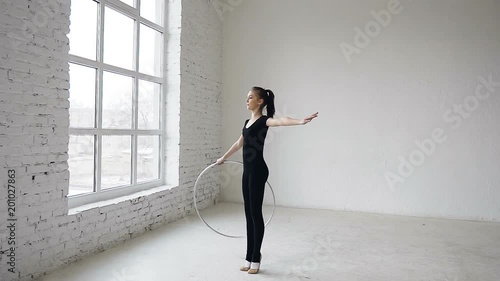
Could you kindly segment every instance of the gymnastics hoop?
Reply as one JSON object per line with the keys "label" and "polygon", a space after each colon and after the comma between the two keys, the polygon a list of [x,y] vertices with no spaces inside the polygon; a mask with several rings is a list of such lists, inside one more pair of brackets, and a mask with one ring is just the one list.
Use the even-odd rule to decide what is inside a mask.
{"label": "gymnastics hoop", "polygon": [[[196,196],[197,192],[197,185],[199,180],[203,175],[206,171],[218,164],[217,163],[213,163],[204,169],[199,175],[194,185],[194,196],[193,194],[194,206],[196,211],[200,219],[212,230],[218,234],[229,238],[243,238],[246,236],[244,235],[238,236],[225,234],[216,230],[207,223],[201,215],[198,209],[197,204]],[[265,226],[267,226],[273,217],[274,215],[276,205],[275,200],[275,195],[271,185],[268,181],[266,181],[271,191],[273,198],[273,206],[272,213],[270,217],[265,224]],[[223,162],[223,164],[228,163],[238,164],[243,165],[243,163],[238,161],[227,160]]]}

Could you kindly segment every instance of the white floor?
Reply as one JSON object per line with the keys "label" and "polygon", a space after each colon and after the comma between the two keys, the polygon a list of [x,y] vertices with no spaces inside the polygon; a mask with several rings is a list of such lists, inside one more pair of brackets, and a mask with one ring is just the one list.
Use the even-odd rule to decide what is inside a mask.
{"label": "white floor", "polygon": [[[212,281],[259,280],[329,280],[402,281],[406,280],[433,281],[500,281],[500,223],[488,223],[416,218],[397,216],[362,214],[358,213],[282,208],[278,208],[266,231],[262,250],[263,260],[258,276],[238,271],[243,262],[246,244],[245,239],[231,239],[218,235],[203,224],[196,214],[136,238],[107,251],[70,265],[41,279],[43,281]],[[242,205],[222,203],[201,212],[205,219],[215,228],[233,235],[244,234],[244,221]],[[265,213],[269,218],[270,208],[266,207]]]}

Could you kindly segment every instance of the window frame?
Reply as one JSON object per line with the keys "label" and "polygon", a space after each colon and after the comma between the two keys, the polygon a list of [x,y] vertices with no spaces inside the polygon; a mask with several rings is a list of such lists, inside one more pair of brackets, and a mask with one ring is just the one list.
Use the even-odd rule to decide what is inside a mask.
{"label": "window frame", "polygon": [[[97,13],[96,48],[96,59],[93,60],[69,54],[69,63],[75,64],[96,69],[94,128],[75,128],[69,127],[69,135],[82,135],[94,137],[94,192],[70,195],[68,186],[68,207],[71,208],[106,200],[165,185],[166,179],[165,158],[166,140],[165,99],[166,101],[167,79],[166,63],[167,53],[167,30],[168,1],[164,0],[163,19],[163,27],[141,16],[140,11],[141,0],[134,0],[136,9],[118,0],[77,0],[81,1],[93,1],[99,4]],[[133,78],[133,97],[132,101],[133,117],[133,129],[102,129],[102,105],[103,75],[105,71],[127,76]],[[104,22],[106,8],[110,8],[134,20],[134,58],[135,70],[130,70],[104,63]],[[117,136],[131,136],[131,184],[118,186],[101,190],[102,158],[102,135]],[[139,80],[157,83],[160,85],[159,108],[159,129],[155,130],[138,129],[138,90]],[[159,77],[146,74],[139,72],[140,32],[141,24],[161,33],[163,38],[160,58],[161,64]],[[137,184],[137,148],[138,136],[159,136],[159,179]]]}

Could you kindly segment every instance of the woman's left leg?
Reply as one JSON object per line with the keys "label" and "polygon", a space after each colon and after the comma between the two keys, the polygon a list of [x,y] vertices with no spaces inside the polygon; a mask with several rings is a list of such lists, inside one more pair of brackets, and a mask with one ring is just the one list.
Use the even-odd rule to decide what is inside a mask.
{"label": "woman's left leg", "polygon": [[251,262],[260,262],[261,252],[260,252],[263,239],[264,235],[264,230],[265,226],[262,211],[263,200],[264,196],[265,186],[269,173],[267,166],[266,169],[252,173],[249,178],[250,200],[251,215],[254,226],[254,246],[252,258]]}
{"label": "woman's left leg", "polygon": [[251,262],[252,256],[252,252],[254,248],[254,232],[255,234],[253,222],[251,214],[250,199],[250,178],[249,173],[244,169],[242,179],[242,191],[244,204],[244,208],[246,221],[246,228],[247,244],[246,261]]}

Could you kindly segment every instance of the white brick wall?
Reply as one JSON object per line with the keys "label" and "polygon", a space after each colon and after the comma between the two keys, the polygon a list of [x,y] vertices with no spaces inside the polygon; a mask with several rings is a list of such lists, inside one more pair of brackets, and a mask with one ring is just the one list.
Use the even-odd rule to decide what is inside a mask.
{"label": "white brick wall", "polygon": [[[182,35],[181,39],[182,53],[180,64],[181,72],[180,88],[182,93],[180,101],[181,114],[180,123],[180,140],[181,146],[179,167],[181,176],[179,185],[183,187],[193,186],[197,176],[201,170],[222,155],[221,140],[222,129],[221,122],[222,111],[221,102],[222,83],[221,79],[222,73],[222,23],[211,3],[205,0],[198,0],[194,1],[183,1],[182,14]],[[196,197],[201,201],[218,195],[214,199],[218,200],[219,191],[217,186],[208,183],[208,178],[200,182],[200,190]],[[192,198],[192,193],[187,193],[188,198]],[[209,204],[208,199],[204,204]],[[189,210],[193,207],[188,205]]]}
{"label": "white brick wall", "polygon": [[[70,5],[68,0],[0,0],[0,168],[0,209],[0,250],[8,250],[7,196],[8,170],[13,169],[16,173],[16,275],[8,272],[7,255],[0,255],[0,280],[33,280],[66,264],[106,249],[160,226],[193,213],[192,187],[200,171],[221,155],[221,110],[222,24],[211,4],[204,0],[169,0],[167,59],[168,78],[167,117],[167,178],[179,185],[169,190],[103,207],[98,207],[68,216],[67,200],[69,175],[67,162],[69,114],[68,38]],[[201,208],[217,202],[219,189],[216,182],[205,178],[198,196]]]}

